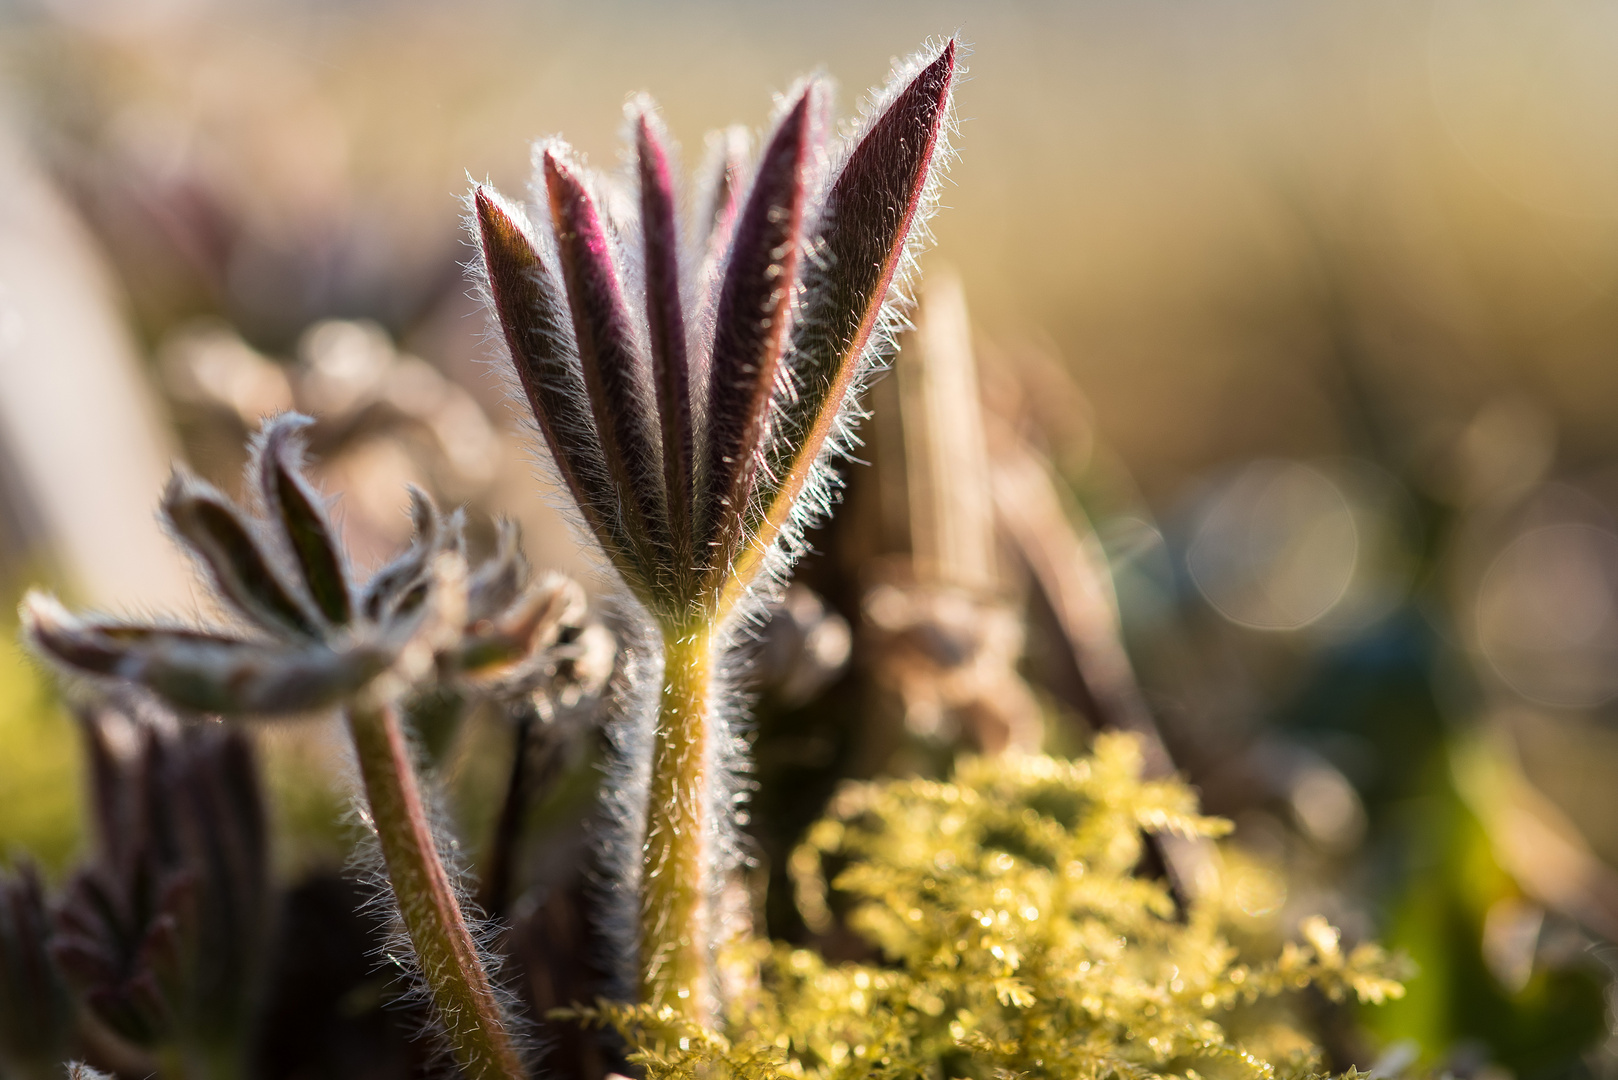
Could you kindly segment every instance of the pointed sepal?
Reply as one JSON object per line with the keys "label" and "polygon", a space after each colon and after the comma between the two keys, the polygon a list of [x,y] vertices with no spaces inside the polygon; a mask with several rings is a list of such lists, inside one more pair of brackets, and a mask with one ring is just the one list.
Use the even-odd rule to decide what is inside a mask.
{"label": "pointed sepal", "polygon": [[333,627],[345,627],[353,617],[354,602],[349,577],[323,499],[304,476],[302,458],[304,448],[298,431],[314,423],[311,418],[297,414],[284,414],[268,421],[263,429],[255,467],[266,514],[279,528],[300,572],[307,593],[327,623]]}
{"label": "pointed sepal", "polygon": [[172,707],[190,712],[235,716],[300,713],[332,705],[360,689],[392,664],[397,650],[378,643],[360,642],[336,648],[314,643],[301,647],[241,638],[227,634],[184,628],[130,626],[112,621],[74,617],[52,599],[36,593],[26,597],[22,610],[25,635],[37,651],[55,663],[81,675],[124,681],[141,686]]}
{"label": "pointed sepal", "polygon": [[199,559],[220,596],[255,626],[271,627],[311,639],[321,636],[318,620],[276,567],[274,557],[233,504],[211,486],[178,467],[171,477],[162,502],[162,511],[176,534]]}
{"label": "pointed sepal", "polygon": [[680,266],[678,215],[666,134],[651,102],[643,97],[631,106],[640,197],[640,221],[642,230],[647,321],[662,457],[664,493],[673,566],[693,566],[693,463],[695,450],[689,363]]}
{"label": "pointed sepal", "polygon": [[897,312],[906,260],[916,242],[918,220],[929,210],[950,120],[951,96],[957,70],[958,43],[951,38],[931,61],[893,88],[832,178],[814,234],[814,257],[805,276],[803,309],[795,324],[789,362],[795,387],[782,401],[755,512],[760,539],[769,544],[787,527],[793,508],[837,428],[838,418],[874,353],[890,344],[887,338]]}
{"label": "pointed sepal", "polygon": [[541,171],[555,231],[561,274],[570,308],[583,379],[608,472],[623,510],[624,529],[636,571],[644,586],[652,586],[658,576],[657,548],[666,548],[667,525],[662,493],[662,467],[658,435],[653,420],[656,400],[650,367],[634,328],[614,256],[610,227],[565,146],[555,143],[541,155]]}
{"label": "pointed sepal", "polygon": [[557,275],[542,256],[525,215],[486,185],[474,188],[473,203],[489,302],[498,318],[515,373],[559,479],[574,500],[587,527],[609,551],[625,544],[614,491],[590,408],[565,294]]}
{"label": "pointed sepal", "polygon": [[822,130],[823,89],[814,81],[803,89],[767,143],[745,202],[739,213],[717,305],[709,382],[707,460],[703,475],[703,539],[713,549],[706,554],[723,574],[742,536],[749,489],[757,471],[780,360],[787,341],[811,181],[810,171]]}

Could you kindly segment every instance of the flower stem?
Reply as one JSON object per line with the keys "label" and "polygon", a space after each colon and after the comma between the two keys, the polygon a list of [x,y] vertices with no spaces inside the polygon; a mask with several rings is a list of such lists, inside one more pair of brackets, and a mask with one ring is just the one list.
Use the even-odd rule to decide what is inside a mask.
{"label": "flower stem", "polygon": [[712,884],[708,879],[708,744],[710,740],[713,646],[706,627],[694,633],[665,632],[663,678],[653,750],[642,872],[640,969],[642,1002],[658,1007],[668,1007],[687,1021],[706,1024],[712,1012],[707,899]]}
{"label": "flower stem", "polygon": [[469,1080],[523,1080],[525,1074],[432,835],[409,752],[395,707],[357,702],[348,709],[347,718],[390,884],[438,1017],[456,1059]]}

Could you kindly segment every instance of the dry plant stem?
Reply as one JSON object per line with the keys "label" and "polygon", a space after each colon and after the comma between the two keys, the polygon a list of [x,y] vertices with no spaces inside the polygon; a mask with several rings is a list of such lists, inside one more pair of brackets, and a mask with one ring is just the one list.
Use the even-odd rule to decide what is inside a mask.
{"label": "dry plant stem", "polygon": [[[1127,730],[1139,738],[1148,779],[1172,778],[1177,770],[1142,692],[1123,644],[1110,571],[1092,547],[1082,542],[1056,489],[1047,463],[1012,432],[1002,427],[997,434],[998,448],[993,465],[996,518],[1021,553],[1036,583],[1054,609],[1078,675],[1080,700],[1074,702],[1099,730]],[[1199,892],[1215,865],[1208,840],[1149,833],[1147,841],[1162,860],[1175,900],[1182,905]]]}
{"label": "dry plant stem", "polygon": [[708,754],[711,729],[713,642],[708,627],[684,631],[665,630],[664,669],[654,744],[642,868],[640,977],[642,1001],[655,1007],[668,1007],[687,1020],[706,1024],[712,1009],[705,907],[709,891],[705,803],[709,797]]}
{"label": "dry plant stem", "polygon": [[396,709],[389,705],[356,703],[348,709],[347,718],[391,888],[448,1041],[468,1080],[521,1080],[526,1076],[506,1028],[494,993],[469,932],[447,872],[440,860]]}

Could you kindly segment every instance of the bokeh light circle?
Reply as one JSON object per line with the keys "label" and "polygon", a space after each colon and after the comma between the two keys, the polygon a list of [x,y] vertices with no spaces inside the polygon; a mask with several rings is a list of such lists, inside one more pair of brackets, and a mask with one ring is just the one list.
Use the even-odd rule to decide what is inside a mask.
{"label": "bokeh light circle", "polygon": [[1264,460],[1246,466],[1208,501],[1196,524],[1187,556],[1188,569],[1199,591],[1216,610],[1235,623],[1260,630],[1296,630],[1320,620],[1341,601],[1354,577],[1361,542],[1353,508],[1339,485],[1319,468],[1296,462]]}
{"label": "bokeh light circle", "polygon": [[1476,598],[1475,621],[1476,642],[1491,670],[1515,692],[1539,704],[1568,707],[1590,707],[1618,698],[1618,535],[1607,529],[1584,523],[1562,523],[1539,527],[1517,537],[1501,551],[1482,578]]}

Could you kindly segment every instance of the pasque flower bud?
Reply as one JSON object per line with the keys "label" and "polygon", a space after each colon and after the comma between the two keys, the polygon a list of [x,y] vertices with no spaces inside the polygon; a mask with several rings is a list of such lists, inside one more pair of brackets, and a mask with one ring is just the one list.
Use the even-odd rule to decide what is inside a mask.
{"label": "pasque flower bud", "polygon": [[802,530],[830,507],[835,481],[828,460],[849,445],[863,377],[891,350],[907,299],[904,291],[945,160],[959,48],[952,40],[901,66],[850,139],[829,140],[828,84],[812,77],[793,90],[750,166],[733,134],[719,137],[710,188],[693,223],[680,222],[672,148],[650,100],[637,97],[628,108],[632,163],[626,192],[585,169],[567,143],[552,139],[537,146],[533,205],[521,206],[480,184],[469,199],[484,292],[558,482],[638,612],[642,683],[662,682],[657,694],[631,689],[617,732],[622,774],[610,788],[622,843],[610,857],[624,897],[639,902],[624,952],[637,953],[642,1000],[703,1023],[712,1012],[716,895],[737,855],[733,824],[741,741],[728,725],[736,715],[737,648],[803,549]]}

